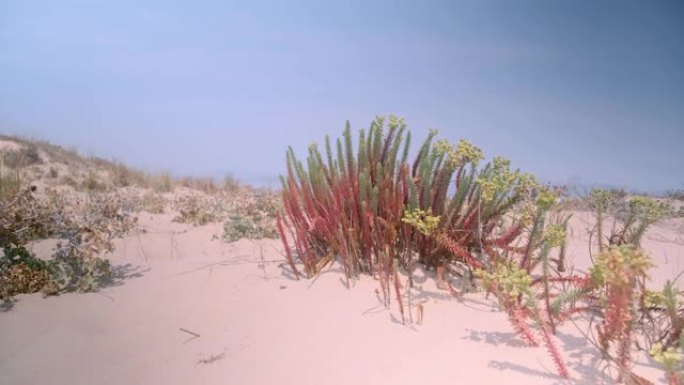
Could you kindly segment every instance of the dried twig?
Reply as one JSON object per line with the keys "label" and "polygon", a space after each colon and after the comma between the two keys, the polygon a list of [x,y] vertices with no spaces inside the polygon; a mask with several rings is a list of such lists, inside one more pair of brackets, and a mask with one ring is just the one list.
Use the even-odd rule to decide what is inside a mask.
{"label": "dried twig", "polygon": [[187,342],[193,339],[195,339],[201,337],[200,335],[196,333],[191,331],[184,328],[179,328],[180,331],[184,332],[193,336],[194,337],[184,342]]}

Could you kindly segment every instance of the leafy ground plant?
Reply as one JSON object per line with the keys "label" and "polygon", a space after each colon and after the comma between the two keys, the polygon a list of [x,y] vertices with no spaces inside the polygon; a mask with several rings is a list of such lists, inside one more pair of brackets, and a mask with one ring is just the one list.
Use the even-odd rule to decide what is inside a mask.
{"label": "leafy ground plant", "polygon": [[[662,218],[675,215],[673,208],[666,202],[643,196],[635,196],[628,199],[623,195],[612,190],[594,189],[589,194],[588,200],[596,218],[596,240],[599,252],[609,245],[619,246],[628,244],[640,247],[641,240],[648,228]],[[605,224],[607,219],[612,219],[613,224],[610,232],[606,234]]]}
{"label": "leafy ground plant", "polygon": [[646,275],[653,264],[644,252],[631,246],[612,247],[600,254],[590,272],[594,285],[604,291],[605,299],[602,321],[597,327],[599,345],[605,356],[612,355],[618,365],[619,381],[623,381],[631,375],[631,356],[634,327],[634,319],[638,280]]}
{"label": "leafy ground plant", "polygon": [[[528,345],[538,346],[540,339],[547,349],[561,377],[567,378],[569,374],[566,364],[554,340],[557,325],[562,319],[554,300],[573,290],[586,286],[586,278],[574,275],[562,275],[563,269],[554,270],[551,257],[552,250],[558,248],[558,255],[562,255],[566,236],[567,217],[547,226],[546,221],[549,211],[557,199],[550,190],[542,190],[538,195],[535,204],[527,207],[523,212],[531,213],[524,226],[527,236],[522,247],[500,249],[500,253],[493,261],[493,269],[482,268],[475,271],[475,275],[480,278],[487,292],[496,294],[500,307],[505,310],[515,331]],[[573,304],[570,308],[571,312],[576,310]]]}
{"label": "leafy ground plant", "polygon": [[[55,294],[71,291],[96,291],[99,285],[111,279],[111,267],[105,256],[113,250],[113,240],[129,231],[135,224],[135,219],[127,212],[123,210],[120,198],[108,195],[94,195],[80,205],[68,205],[63,196],[51,189],[46,192],[46,201],[37,202],[32,195],[33,190],[27,190],[4,205],[0,219],[3,255],[0,261],[0,293],[3,298],[8,298],[16,294],[42,291],[46,294]],[[29,240],[48,237],[60,240],[52,258],[45,260],[38,259],[29,252],[25,246]]]}

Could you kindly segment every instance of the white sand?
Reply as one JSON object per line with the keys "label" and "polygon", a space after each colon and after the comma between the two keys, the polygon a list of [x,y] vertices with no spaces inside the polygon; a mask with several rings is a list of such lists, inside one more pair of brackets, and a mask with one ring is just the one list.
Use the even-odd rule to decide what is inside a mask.
{"label": "white sand", "polygon": [[[119,243],[112,261],[129,276],[119,284],[91,294],[69,294],[43,299],[40,294],[19,296],[15,308],[0,314],[0,371],[2,384],[299,384],[563,384],[544,348],[527,348],[513,332],[504,314],[495,310],[493,301],[480,294],[469,294],[463,302],[447,296],[445,291],[436,289],[432,277],[419,281],[414,300],[424,304],[423,324],[402,326],[395,301],[389,311],[381,306],[376,292],[377,282],[366,276],[348,290],[336,264],[315,280],[292,280],[285,265],[280,262],[267,263],[262,270],[260,259],[282,261],[279,241],[240,241],[230,245],[211,237],[223,233],[219,224],[195,228],[170,222],[172,215],[142,215],[141,222],[147,233],[129,236]],[[601,383],[599,354],[571,323],[559,329],[557,342],[570,368],[573,383],[588,384]],[[681,258],[684,249],[680,222],[668,227],[659,226],[648,234],[644,245],[661,265],[653,275],[659,280],[674,276],[684,268]],[[588,266],[586,223],[592,223],[586,213],[574,216],[569,253],[571,261],[580,267]],[[662,372],[652,368],[642,356],[634,371],[647,378],[664,383]],[[195,337],[180,328],[200,335]]]}

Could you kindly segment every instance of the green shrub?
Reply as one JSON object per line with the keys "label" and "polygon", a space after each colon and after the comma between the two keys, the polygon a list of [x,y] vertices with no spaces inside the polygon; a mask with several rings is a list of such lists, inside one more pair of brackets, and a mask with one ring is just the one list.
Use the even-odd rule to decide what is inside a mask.
{"label": "green shrub", "polygon": [[112,276],[112,269],[109,261],[103,258],[85,254],[78,247],[80,243],[64,246],[60,246],[46,266],[51,278],[50,284],[44,288],[46,294],[56,294],[61,292],[80,291],[86,292],[97,291],[101,285],[111,280]]}
{"label": "green shrub", "polygon": [[273,218],[262,214],[247,216],[241,215],[236,213],[228,216],[227,220],[224,224],[224,229],[223,240],[227,242],[233,242],[243,238],[252,239],[273,238],[277,238],[278,236],[273,223]]}

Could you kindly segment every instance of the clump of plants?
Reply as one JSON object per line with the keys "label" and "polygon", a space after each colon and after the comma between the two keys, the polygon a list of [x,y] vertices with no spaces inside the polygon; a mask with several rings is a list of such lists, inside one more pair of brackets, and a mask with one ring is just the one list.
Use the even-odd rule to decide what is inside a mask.
{"label": "clump of plants", "polygon": [[682,384],[682,353],[684,349],[684,299],[684,295],[672,281],[667,281],[661,290],[653,291],[645,288],[641,291],[637,305],[637,313],[636,328],[643,341],[636,343],[642,343],[653,359],[665,372],[668,385]]}
{"label": "clump of plants", "polygon": [[593,284],[601,290],[606,304],[603,308],[603,319],[597,327],[599,345],[604,356],[612,355],[618,366],[619,376],[621,382],[631,374],[631,355],[633,339],[635,306],[639,279],[646,276],[647,272],[653,265],[650,259],[642,251],[631,246],[610,247],[600,254],[590,270],[590,274]]}
{"label": "clump of plants", "polygon": [[[563,259],[569,216],[551,212],[557,200],[557,194],[550,190],[542,188],[535,195],[535,200],[529,200],[517,210],[521,227],[518,246],[508,246],[490,249],[491,265],[476,270],[475,275],[480,279],[486,291],[495,294],[501,307],[506,311],[512,326],[521,339],[531,346],[538,346],[542,342],[551,356],[559,374],[563,377],[569,377],[568,368],[554,340],[557,325],[563,322],[568,316],[579,309],[574,303],[561,311],[560,304],[565,304],[588,287],[588,278],[566,273]],[[557,257],[552,259],[554,252]]]}
{"label": "clump of plants", "polygon": [[40,291],[51,283],[51,278],[45,262],[32,256],[24,246],[18,246],[6,245],[3,249],[4,256],[0,260],[0,299],[7,300],[17,293],[32,293]]}
{"label": "clump of plants", "polygon": [[[419,264],[434,272],[438,286],[457,296],[463,295],[447,277],[461,277],[466,289],[482,285],[486,291],[495,295],[500,305],[507,313],[515,331],[529,345],[546,347],[561,377],[569,377],[569,371],[554,338],[558,326],[577,315],[599,317],[596,345],[606,358],[617,365],[620,380],[635,381],[641,379],[631,371],[631,350],[646,314],[654,318],[655,304],[646,312],[643,304],[644,282],[650,261],[638,245],[649,226],[670,212],[665,204],[641,196],[628,199],[624,191],[594,190],[588,200],[596,215],[599,253],[591,270],[585,274],[567,273],[565,262],[567,229],[570,216],[557,204],[563,190],[540,186],[533,176],[511,169],[509,160],[497,158],[483,165],[484,157],[480,149],[465,141],[452,145],[443,140],[434,141],[437,132],[430,132],[413,161],[407,160],[411,138],[402,119],[380,117],[372,122],[368,131],[360,130],[355,143],[348,123],[339,139],[326,138],[323,153],[316,144],[310,146],[306,161],[299,161],[290,147],[287,153],[287,174],[282,177],[282,209],[276,217],[276,225],[291,269],[296,276],[314,277],[330,261],[340,262],[348,282],[363,273],[378,277],[385,306],[389,307],[394,296],[403,322],[413,320],[411,298],[414,270]],[[649,343],[649,347],[662,346],[663,353],[655,357],[671,366],[671,349],[680,336],[684,323],[671,299],[664,307],[667,321],[660,320],[662,333]],[[611,217],[615,225],[607,231],[603,223]]]}
{"label": "clump of plants", "polygon": [[[402,119],[391,117],[387,128],[383,117],[379,117],[371,123],[370,130],[359,130],[358,150],[354,150],[351,130],[348,123],[341,138],[333,144],[327,136],[323,155],[315,144],[311,146],[305,163],[298,161],[291,148],[287,154],[287,175],[281,178],[283,210],[277,219],[278,229],[291,267],[296,276],[301,274],[295,263],[301,262],[306,276],[311,277],[320,271],[321,266],[333,259],[340,262],[349,281],[364,273],[378,276],[387,307],[394,296],[404,318],[401,287],[405,286],[409,296],[412,283],[412,271],[420,264],[442,275],[461,274],[472,278],[472,269],[491,268],[499,256],[497,250],[509,247],[523,233],[524,223],[515,219],[503,229],[499,226],[513,207],[529,198],[536,185],[532,176],[510,169],[510,162],[499,157],[479,168],[483,158],[482,150],[464,140],[453,146],[443,139],[432,144],[437,131],[431,131],[412,163],[407,162],[411,137]],[[399,268],[407,273],[408,284],[404,286],[399,280]],[[288,245],[294,243],[297,261]]]}
{"label": "clump of plants", "polygon": [[159,194],[152,192],[147,192],[141,195],[135,195],[128,199],[128,204],[133,211],[138,212],[143,211],[154,214],[161,214],[165,212],[167,204],[167,199],[163,196]]}
{"label": "clump of plants", "polygon": [[209,223],[224,222],[224,228],[223,241],[232,242],[242,238],[254,239],[265,238],[273,238],[277,237],[275,222],[275,216],[278,210],[278,197],[275,193],[265,190],[243,189],[241,192],[226,191],[212,195],[200,194],[195,194],[179,197],[173,202],[174,208],[179,214],[173,220],[182,223],[189,223],[196,226],[205,225]]}
{"label": "clump of plants", "polygon": [[92,291],[97,290],[99,284],[111,279],[111,266],[105,256],[114,250],[113,241],[129,232],[136,225],[137,219],[131,215],[130,211],[124,209],[124,200],[121,196],[102,194],[90,196],[89,200],[82,205],[86,208],[67,217],[63,211],[54,216],[55,228],[53,235],[60,240],[52,259],[50,268],[57,292],[78,290],[83,291]]}
{"label": "clump of plants", "polygon": [[278,237],[275,225],[275,216],[278,210],[277,203],[277,198],[275,194],[263,192],[254,194],[251,198],[244,201],[237,202],[229,211],[224,226],[223,240],[227,242],[233,242],[243,238],[251,239],[274,238]]}
{"label": "clump of plants", "polygon": [[[642,196],[635,196],[628,199],[624,194],[619,194],[612,190],[594,189],[590,192],[588,199],[593,212],[596,218],[596,240],[599,252],[603,251],[608,244],[617,246],[626,244],[639,246],[642,238],[649,227],[659,220],[674,214],[672,207],[665,202]],[[612,224],[610,233],[606,234],[605,221],[612,218]]]}
{"label": "clump of plants", "polygon": [[[88,200],[77,205],[68,203],[65,197],[52,190],[46,191],[45,199],[39,202],[33,196],[33,189],[28,189],[11,199],[2,202],[2,214],[0,214],[0,246],[4,252],[0,261],[0,297],[7,299],[16,294],[41,291],[47,294],[57,294],[70,291],[96,291],[99,286],[112,278],[112,269],[105,256],[113,250],[113,240],[129,231],[135,224],[135,219],[123,208],[121,199],[110,195],[92,195]],[[44,260],[38,258],[31,254],[25,246],[29,241],[44,238],[57,238],[59,242],[51,258]]]}
{"label": "clump of plants", "polygon": [[37,204],[32,196],[33,188],[29,188],[10,196],[3,196],[0,200],[0,247],[4,253],[0,261],[0,298],[6,300],[18,292],[33,292],[42,288],[47,283],[48,278],[42,262],[34,258],[25,247],[26,243],[35,236],[44,235],[47,231],[40,216],[35,215]]}
{"label": "clump of plants", "polygon": [[185,223],[189,223],[196,226],[200,226],[219,221],[223,211],[224,211],[223,204],[220,200],[210,197],[195,194],[179,197],[173,202],[174,208],[178,211],[178,215],[173,220],[174,222]]}
{"label": "clump of plants", "polygon": [[250,239],[275,238],[278,236],[273,225],[273,218],[261,215],[251,216],[243,216],[238,214],[228,215],[228,218],[224,224],[224,230],[223,239],[227,242],[233,242],[243,238]]}

